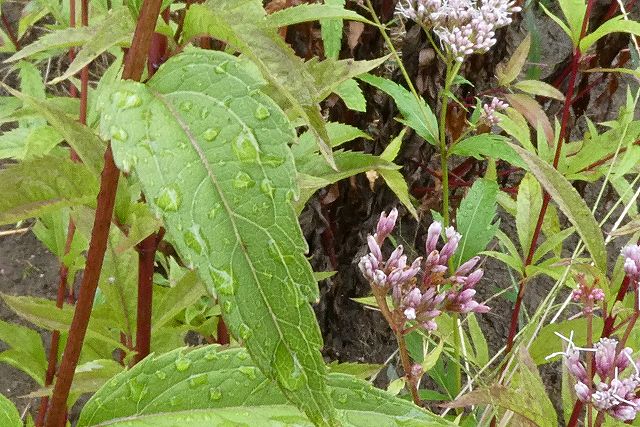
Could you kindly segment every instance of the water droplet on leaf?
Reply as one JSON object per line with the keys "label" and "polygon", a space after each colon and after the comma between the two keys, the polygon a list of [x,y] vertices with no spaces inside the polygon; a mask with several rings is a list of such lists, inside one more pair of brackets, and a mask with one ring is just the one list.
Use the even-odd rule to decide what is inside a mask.
{"label": "water droplet on leaf", "polygon": [[274,192],[274,188],[271,180],[267,178],[266,178],[261,181],[260,188],[263,194],[268,195],[268,196],[273,197]]}
{"label": "water droplet on leaf", "polygon": [[252,187],[255,183],[255,181],[245,172],[238,172],[233,181],[233,186],[238,189],[244,189]]}
{"label": "water droplet on leaf", "polygon": [[161,210],[169,212],[174,212],[178,210],[181,204],[182,200],[181,194],[178,189],[174,186],[167,186],[162,189],[159,194],[155,201],[156,204]]}
{"label": "water droplet on leaf", "polygon": [[224,308],[225,313],[230,313],[233,309],[233,304],[231,301],[227,300],[228,301],[225,301],[223,305],[223,310]]}
{"label": "water droplet on leaf", "polygon": [[115,126],[111,126],[110,131],[111,139],[120,142],[124,142],[127,140],[128,136],[127,132],[123,129],[119,127],[114,125]]}
{"label": "water droplet on leaf", "polygon": [[161,370],[157,371],[156,370],[155,375],[161,380],[162,380],[166,379],[167,375],[164,371],[159,371]]}
{"label": "water droplet on leaf", "polygon": [[212,141],[218,136],[219,132],[219,131],[213,128],[209,128],[205,130],[203,134],[203,138],[208,141]]}
{"label": "water droplet on leaf", "polygon": [[183,101],[180,105],[180,109],[186,112],[190,111],[192,109],[193,103],[190,101]]}
{"label": "water droplet on leaf", "polygon": [[123,109],[127,109],[136,107],[141,106],[142,102],[141,98],[137,95],[131,92],[125,91],[117,91],[112,96],[112,101],[118,108]]}
{"label": "water droplet on leaf", "polygon": [[220,203],[215,203],[208,213],[208,218],[212,220],[216,217],[218,212],[219,212],[221,207]]}
{"label": "water droplet on leaf", "polygon": [[264,120],[268,118],[270,116],[270,112],[269,111],[264,105],[259,105],[254,114],[256,118],[260,120]]}
{"label": "water droplet on leaf", "polygon": [[245,162],[253,162],[257,161],[259,153],[259,147],[255,143],[251,137],[251,136],[243,132],[237,137],[232,146],[235,154],[238,160]]}
{"label": "water droplet on leaf", "polygon": [[220,294],[229,296],[234,294],[235,291],[233,278],[225,271],[216,269],[212,267],[209,268],[211,278],[213,282],[217,292]]}
{"label": "water droplet on leaf", "polygon": [[182,372],[188,369],[191,365],[191,360],[186,358],[177,358],[175,362],[176,369],[180,372]]}
{"label": "water droplet on leaf", "polygon": [[255,367],[251,366],[242,366],[238,368],[239,371],[248,378],[254,380],[257,378],[256,369]]}
{"label": "water droplet on leaf", "polygon": [[193,224],[189,229],[185,231],[183,235],[185,244],[197,254],[200,255],[208,251],[208,244],[201,232],[201,228],[199,224]]}
{"label": "water droplet on leaf", "polygon": [[246,341],[252,336],[252,331],[249,326],[243,323],[242,323],[239,328],[239,334],[240,338]]}
{"label": "water droplet on leaf", "polygon": [[197,387],[205,384],[208,382],[208,378],[207,374],[203,373],[192,377],[189,379],[189,383],[191,387]]}
{"label": "water droplet on leaf", "polygon": [[220,389],[218,388],[211,388],[209,391],[209,396],[212,401],[217,401],[221,399],[222,397],[222,393]]}

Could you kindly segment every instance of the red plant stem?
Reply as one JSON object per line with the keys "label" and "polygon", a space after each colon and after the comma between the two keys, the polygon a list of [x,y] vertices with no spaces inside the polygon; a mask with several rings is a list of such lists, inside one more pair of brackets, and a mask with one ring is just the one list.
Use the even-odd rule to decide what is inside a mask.
{"label": "red plant stem", "polygon": [[[58,355],[60,336],[60,330],[54,330],[52,333],[44,385],[47,387],[51,385],[54,379],[58,360]],[[64,306],[65,295],[70,304],[73,304],[74,298],[73,286],[68,287],[68,268],[61,259],[59,273],[59,284],[56,301],[56,307],[60,309]],[[35,426],[42,427],[44,424],[50,397],[46,396],[41,399]],[[69,221],[64,251],[65,256],[69,253],[71,244],[75,235],[76,227],[72,217]],[[76,27],[76,22],[75,16],[76,10],[75,0],[69,0],[69,19],[70,27]],[[70,158],[74,161],[79,163],[80,160],[73,147],[70,152]],[[72,81],[69,85],[71,97],[77,97],[77,91]],[[85,92],[84,113],[85,121],[82,121],[83,113],[82,102],[80,114],[82,123],[86,125],[86,94]],[[72,47],[67,54],[71,63],[75,57],[75,51]],[[88,74],[80,76],[83,81],[88,80]]]}
{"label": "red plant stem", "polygon": [[63,427],[66,422],[66,404],[87,329],[103,261],[114,204],[119,172],[115,164],[110,147],[105,152],[105,165],[102,172],[96,212],[85,270],[76,307],[70,328],[67,343],[59,369],[58,376],[51,399],[51,405],[46,423],[46,427]]}
{"label": "red plant stem", "polygon": [[[47,387],[53,383],[56,369],[58,352],[59,347],[60,333],[59,329],[52,332],[50,348],[48,355],[48,362],[44,385]],[[56,300],[56,307],[60,309],[63,307],[68,281],[68,268],[61,259],[59,271],[59,285]],[[41,399],[36,422],[36,426],[40,427],[44,425],[49,399],[47,395]],[[69,253],[75,232],[75,223],[70,219],[68,227],[66,240],[64,250],[64,256]]]}
{"label": "red plant stem", "polygon": [[137,363],[143,359],[150,353],[153,286],[153,280],[155,256],[158,246],[164,235],[164,229],[160,229],[158,233],[154,233],[145,238],[141,243],[137,245],[138,257],[138,292],[136,328],[136,355],[133,363]]}
{"label": "red plant stem", "polygon": [[0,11],[0,16],[2,20],[2,22],[8,37],[14,45],[16,50],[20,50],[20,45],[16,35],[6,17],[5,14]]}
{"label": "red plant stem", "polygon": [[[85,270],[66,346],[51,400],[51,406],[46,422],[46,427],[64,427],[66,420],[66,404],[87,329],[104,257],[114,205],[119,172],[115,164],[110,146],[105,151],[105,164],[102,173],[95,217]],[[122,78],[139,81],[143,72],[157,18],[160,12],[161,0],[144,0],[136,27],[131,47],[128,52]]]}
{"label": "red plant stem", "polygon": [[[553,163],[553,167],[557,169],[561,154],[563,145],[567,139],[571,105],[574,94],[576,81],[578,73],[578,67],[582,57],[582,53],[578,45],[574,49],[570,70],[569,81],[562,114],[561,125],[558,141],[555,152]],[[517,297],[511,319],[509,332],[506,347],[506,354],[512,350],[516,333],[518,328],[518,319],[523,300],[526,282],[523,281],[520,285]],[[527,258],[524,265],[525,267],[531,264],[540,234],[546,212],[551,198],[549,194],[545,191],[543,195],[543,199],[541,208],[533,235]],[[589,0],[586,9],[581,31],[580,40],[585,36],[594,2],[594,0]]]}

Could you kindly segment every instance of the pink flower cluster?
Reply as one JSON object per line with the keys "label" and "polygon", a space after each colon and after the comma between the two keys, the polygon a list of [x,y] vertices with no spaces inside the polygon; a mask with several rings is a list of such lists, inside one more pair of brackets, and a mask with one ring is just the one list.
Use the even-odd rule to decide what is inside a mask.
{"label": "pink flower cluster", "polygon": [[583,311],[585,314],[592,313],[593,311],[594,304],[600,301],[604,300],[605,295],[603,290],[595,285],[597,284],[589,285],[584,274],[580,274],[577,276],[578,286],[572,293],[572,299],[576,302],[581,302],[583,306]]}
{"label": "pink flower cluster", "polygon": [[510,106],[509,105],[495,97],[493,97],[492,101],[488,104],[483,104],[482,109],[481,118],[491,126],[497,125],[501,120],[494,114],[497,112],[503,111]]}
{"label": "pink flower cluster", "polygon": [[[565,363],[569,372],[575,377],[576,381],[575,389],[578,399],[586,403],[591,403],[596,410],[606,412],[613,417],[621,421],[629,421],[635,419],[637,413],[640,409],[640,399],[636,395],[636,391],[640,386],[640,360],[634,361],[631,356],[633,351],[630,347],[618,350],[618,340],[610,338],[601,338],[599,342],[595,344],[593,349],[582,349],[575,347],[570,341],[569,348],[564,354]],[[593,352],[593,364],[597,379],[591,380],[587,372],[586,365],[580,358],[580,351],[588,351]],[[628,367],[632,367],[629,374],[621,379],[621,375]]]}
{"label": "pink flower cluster", "polygon": [[622,253],[625,259],[624,262],[624,269],[626,274],[633,283],[637,286],[640,281],[640,245],[629,245],[623,248]]}
{"label": "pink flower cluster", "polygon": [[485,53],[496,43],[495,32],[498,28],[509,25],[512,21],[511,15],[522,10],[515,5],[515,1],[505,0],[484,0],[480,5],[473,0],[406,0],[398,3],[397,13],[404,17],[415,21],[427,28],[432,28],[448,51],[455,57],[458,62],[462,62],[465,56],[475,53]]}
{"label": "pink flower cluster", "polygon": [[[394,228],[398,213],[394,208],[389,215],[382,213],[377,226],[376,233],[367,240],[370,252],[361,258],[359,267],[363,275],[370,283],[374,294],[385,295],[391,290],[393,306],[392,317],[396,326],[403,327],[407,321],[415,321],[426,330],[435,330],[437,326],[434,319],[444,311],[463,313],[475,312],[482,313],[489,311],[489,307],[474,300],[476,292],[474,288],[483,275],[483,270],[475,269],[480,257],[475,257],[464,263],[451,275],[447,277],[448,263],[458,247],[461,237],[452,226],[445,230],[446,241],[441,249],[437,249],[442,229],[440,222],[434,222],[429,227],[425,247],[427,255],[426,259],[419,257],[409,264],[401,246],[397,247],[386,260],[383,256],[381,248],[385,240]],[[419,272],[422,277],[418,280]]]}

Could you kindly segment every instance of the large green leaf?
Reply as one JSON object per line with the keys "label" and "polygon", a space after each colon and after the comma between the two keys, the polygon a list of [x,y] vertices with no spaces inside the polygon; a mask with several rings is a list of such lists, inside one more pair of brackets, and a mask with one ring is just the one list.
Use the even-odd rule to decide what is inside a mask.
{"label": "large green leaf", "polygon": [[574,226],[587,247],[596,266],[602,273],[606,272],[607,258],[602,231],[586,203],[569,181],[556,170],[537,156],[512,143],[512,146],[527,164],[531,172],[538,180]]}
{"label": "large green leaf", "polygon": [[518,188],[517,203],[517,212],[515,218],[517,232],[523,256],[526,257],[529,252],[535,228],[542,204],[542,190],[540,185],[533,174],[527,173],[522,179]]}
{"label": "large green leaf", "polygon": [[[213,413],[224,417],[233,416],[233,420],[240,424],[261,425],[262,417],[267,417],[274,407],[293,417],[271,421],[268,425],[312,425],[301,413],[291,406],[286,406],[286,398],[272,383],[260,373],[245,350],[240,348],[225,350],[218,346],[208,346],[190,350],[178,349],[162,355],[148,357],[130,370],[117,376],[96,393],[84,407],[77,425],[84,426],[130,420],[136,425],[153,425],[160,420],[159,415],[173,421],[173,425],[184,424],[189,415],[203,415],[210,425],[217,425]],[[417,407],[410,402],[393,397],[363,381],[344,374],[329,374],[329,384],[332,398],[346,426],[369,426],[373,419],[381,426],[402,425],[417,426],[452,425],[446,421]]]}
{"label": "large green leaf", "polygon": [[277,33],[277,28],[267,25],[266,13],[260,0],[210,0],[203,4],[194,4],[188,10],[185,16],[183,30],[183,39],[188,40],[198,35],[207,34],[215,38],[225,41],[244,54],[259,67],[264,76],[286,100],[287,104],[303,119],[313,132],[321,152],[329,164],[333,165],[333,157],[329,145],[328,138],[318,103],[321,98],[312,77],[306,69],[302,61]]}
{"label": "large green leaf", "polygon": [[79,204],[87,204],[94,203],[97,192],[97,180],[83,165],[75,163],[68,159],[55,156],[49,156],[13,165],[9,165],[4,169],[0,169],[0,224],[10,224],[25,219],[37,216],[52,209]]}
{"label": "large green leaf", "polygon": [[459,249],[456,253],[453,263],[455,267],[475,256],[486,248],[487,244],[492,240],[499,225],[492,223],[496,214],[496,199],[498,190],[498,186],[495,182],[484,179],[478,179],[474,183],[464,199],[461,202],[456,214],[456,229],[462,236],[459,246]]}
{"label": "large green leaf", "polygon": [[23,425],[20,416],[17,409],[13,403],[8,399],[4,395],[0,394],[0,425],[8,427],[20,427]]}
{"label": "large green leaf", "polygon": [[274,102],[263,94],[235,57],[219,52],[191,49],[165,63],[146,86],[132,82],[117,83],[99,106],[102,112],[101,131],[111,139],[117,166],[130,165],[140,180],[147,200],[164,219],[167,230],[182,258],[195,267],[208,287],[215,288],[227,323],[235,337],[244,341],[257,364],[269,378],[276,379],[287,396],[319,424],[334,423],[334,414],[325,383],[325,370],[319,350],[323,342],[309,300],[318,299],[318,288],[304,253],[308,250],[290,200],[298,193],[295,183],[296,171],[289,146],[296,136],[286,117]]}
{"label": "large green leaf", "polygon": [[436,117],[426,103],[422,98],[418,99],[409,91],[391,80],[368,74],[364,74],[357,77],[361,80],[385,92],[393,98],[404,119],[402,121],[416,131],[424,140],[433,145],[437,145],[438,135],[438,126]]}

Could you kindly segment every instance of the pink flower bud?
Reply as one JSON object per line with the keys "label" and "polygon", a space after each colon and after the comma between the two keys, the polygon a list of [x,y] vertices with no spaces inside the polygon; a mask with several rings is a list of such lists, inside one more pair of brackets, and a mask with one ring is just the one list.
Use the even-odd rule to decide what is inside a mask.
{"label": "pink flower bud", "polygon": [[636,409],[629,405],[617,405],[613,411],[613,417],[621,421],[630,421],[635,419],[636,415]]}
{"label": "pink flower bud", "polygon": [[578,381],[574,387],[577,396],[580,401],[585,402],[589,401],[591,396],[591,391],[587,385],[579,381]]}
{"label": "pink flower bud", "polygon": [[394,228],[398,216],[398,212],[396,208],[393,208],[387,217],[386,211],[382,213],[378,222],[376,230],[376,240],[381,244],[391,232]]}
{"label": "pink flower bud", "polygon": [[471,288],[475,286],[481,279],[482,278],[484,273],[482,269],[477,269],[468,276],[467,277],[465,283],[465,288]]}
{"label": "pink flower bud", "polygon": [[462,276],[467,274],[476,266],[480,259],[481,258],[477,256],[470,259],[458,267],[457,271],[454,273],[457,275]]}
{"label": "pink flower bud", "polygon": [[[397,263],[398,263],[403,253],[403,246],[399,245],[392,253],[389,257],[387,261],[386,266],[389,268],[394,268],[398,267]],[[406,259],[405,257],[405,261],[406,263]]]}
{"label": "pink flower bud", "polygon": [[386,274],[382,271],[380,270],[376,270],[374,274],[373,280],[372,283],[377,286],[380,287],[385,287],[386,285],[387,278]]}
{"label": "pink flower bud", "polygon": [[616,357],[616,352],[617,340],[609,338],[601,338],[599,342],[595,344],[594,348],[596,349],[594,358],[595,362],[595,368],[596,372],[600,377],[602,379],[606,378],[610,373],[613,373],[613,369]]}
{"label": "pink flower bud", "polygon": [[430,253],[436,250],[437,243],[439,239],[440,235],[442,231],[442,226],[440,222],[435,221],[429,226],[428,231],[427,237],[425,245],[426,253]]}
{"label": "pink flower bud", "polygon": [[404,310],[404,314],[407,320],[415,320],[416,318],[416,312],[415,308],[411,307],[408,308]]}
{"label": "pink flower bud", "polygon": [[382,262],[383,258],[382,257],[381,249],[378,243],[374,237],[370,235],[369,235],[367,239],[368,246],[372,254],[378,262]]}

